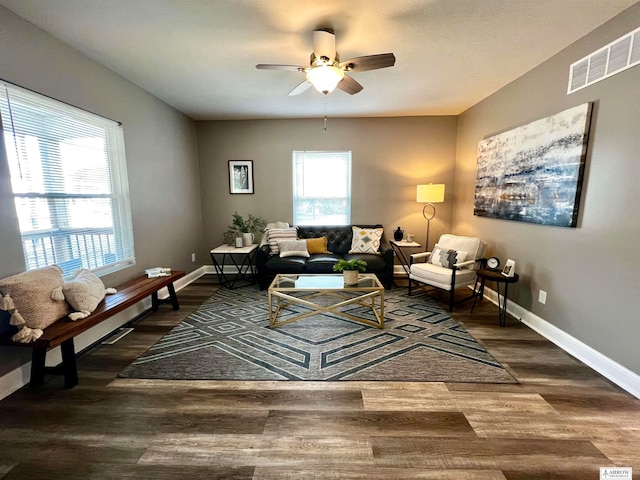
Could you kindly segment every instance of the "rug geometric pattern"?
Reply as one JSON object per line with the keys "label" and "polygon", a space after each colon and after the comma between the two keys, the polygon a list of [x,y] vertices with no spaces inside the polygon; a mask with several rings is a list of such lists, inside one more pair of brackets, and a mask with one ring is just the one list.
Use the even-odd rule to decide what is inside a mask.
{"label": "rug geometric pattern", "polygon": [[[210,298],[118,376],[126,378],[208,380],[359,380],[518,383],[461,325],[455,321],[434,301],[422,292],[409,297],[403,288],[385,292],[385,329],[379,329],[361,324],[333,314],[318,314],[273,329],[269,329],[269,315],[266,291],[251,286],[232,290],[221,288]],[[343,310],[353,315],[373,320],[371,310],[357,305],[347,305]],[[281,313],[280,319],[307,311],[307,306],[296,305]]]}

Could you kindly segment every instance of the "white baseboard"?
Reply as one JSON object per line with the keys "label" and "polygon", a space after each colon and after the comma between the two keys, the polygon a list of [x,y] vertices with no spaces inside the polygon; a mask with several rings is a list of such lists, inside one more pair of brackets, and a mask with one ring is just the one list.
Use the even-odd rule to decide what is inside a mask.
{"label": "white baseboard", "polygon": [[[102,322],[74,338],[75,352],[80,352],[111,333],[142,313],[151,308],[151,297],[143,300]],[[0,400],[8,396],[28,383],[30,376],[31,362],[29,361],[0,377]],[[207,273],[215,273],[212,266],[202,266],[173,283],[177,292],[200,277]],[[61,361],[60,346],[47,352],[46,365],[51,366],[58,365]],[[159,291],[159,298],[164,299],[170,296],[166,287]]]}
{"label": "white baseboard", "polygon": [[[640,398],[640,375],[639,375],[606,356],[540,317],[510,300],[506,303],[508,313],[565,351],[590,367],[635,397]],[[497,306],[497,295],[495,291],[485,286],[485,297]]]}
{"label": "white baseboard", "polygon": [[394,277],[407,277],[407,274],[402,265],[396,265],[398,264],[394,265]]}

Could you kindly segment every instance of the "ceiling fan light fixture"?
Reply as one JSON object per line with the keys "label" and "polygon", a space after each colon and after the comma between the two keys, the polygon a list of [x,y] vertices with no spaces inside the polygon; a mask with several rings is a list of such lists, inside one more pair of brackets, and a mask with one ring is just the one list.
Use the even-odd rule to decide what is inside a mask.
{"label": "ceiling fan light fixture", "polygon": [[318,91],[326,95],[334,90],[338,84],[344,77],[344,71],[340,68],[333,66],[326,65],[313,68],[307,72],[307,79],[314,87]]}

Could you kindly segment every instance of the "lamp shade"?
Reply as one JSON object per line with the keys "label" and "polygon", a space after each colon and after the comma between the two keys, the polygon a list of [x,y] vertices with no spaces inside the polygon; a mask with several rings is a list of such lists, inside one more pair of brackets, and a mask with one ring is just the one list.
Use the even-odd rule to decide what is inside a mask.
{"label": "lamp shade", "polygon": [[308,71],[306,78],[314,87],[317,90],[321,93],[327,94],[333,91],[337,85],[344,77],[344,71],[340,68],[327,65],[316,67]]}
{"label": "lamp shade", "polygon": [[419,185],[417,187],[417,194],[416,201],[419,203],[439,203],[444,202],[445,188],[445,184],[433,184],[429,183],[431,184]]}

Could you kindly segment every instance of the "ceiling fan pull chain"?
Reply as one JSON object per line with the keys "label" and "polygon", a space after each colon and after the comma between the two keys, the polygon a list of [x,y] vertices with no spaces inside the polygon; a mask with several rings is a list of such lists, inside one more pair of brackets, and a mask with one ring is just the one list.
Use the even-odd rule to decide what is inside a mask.
{"label": "ceiling fan pull chain", "polygon": [[326,133],[327,129],[327,94],[325,94],[324,97],[324,133]]}

